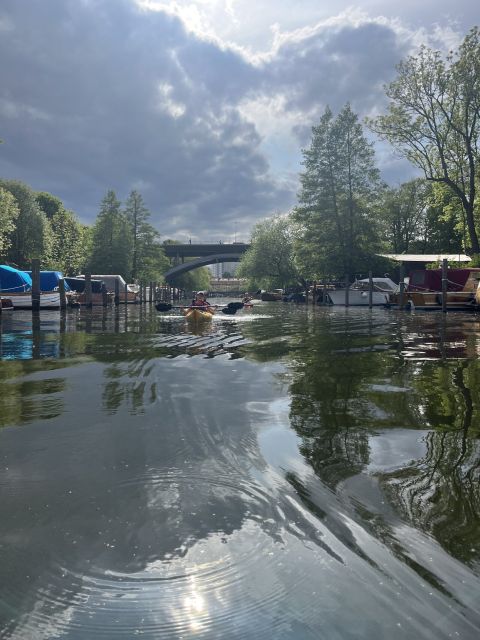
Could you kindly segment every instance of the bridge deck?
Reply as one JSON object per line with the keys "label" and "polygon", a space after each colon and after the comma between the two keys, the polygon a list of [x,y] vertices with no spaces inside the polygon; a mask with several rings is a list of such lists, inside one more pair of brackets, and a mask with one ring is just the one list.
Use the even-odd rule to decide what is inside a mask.
{"label": "bridge deck", "polygon": [[233,243],[229,244],[217,243],[218,244],[210,243],[202,244],[198,243],[194,244],[188,244],[169,244],[163,245],[166,256],[171,258],[180,257],[205,257],[214,254],[235,254],[244,253],[250,246],[248,243]]}

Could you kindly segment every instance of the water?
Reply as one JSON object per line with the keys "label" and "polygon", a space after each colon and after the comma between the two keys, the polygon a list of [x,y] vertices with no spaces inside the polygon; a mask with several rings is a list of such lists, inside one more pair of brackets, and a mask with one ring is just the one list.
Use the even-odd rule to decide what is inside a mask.
{"label": "water", "polygon": [[2,318],[0,358],[0,638],[16,640],[153,638],[314,639],[478,638],[480,634],[480,418],[480,321],[475,315],[405,314],[380,310],[308,309],[273,302],[230,317],[218,314],[210,325],[188,326],[182,318],[145,309],[74,311],[61,320],[56,312],[43,313],[33,327],[29,313],[15,312]]}

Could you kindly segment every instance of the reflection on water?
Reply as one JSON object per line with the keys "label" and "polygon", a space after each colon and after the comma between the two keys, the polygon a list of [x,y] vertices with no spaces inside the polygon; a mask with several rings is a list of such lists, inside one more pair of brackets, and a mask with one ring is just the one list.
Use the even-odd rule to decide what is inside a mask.
{"label": "reflection on water", "polygon": [[197,638],[478,638],[480,631],[478,597],[480,561],[479,446],[479,326],[476,316],[390,313],[385,311],[313,309],[271,303],[202,325],[190,325],[182,318],[141,308],[40,314],[33,324],[30,315],[15,312],[2,319],[0,377],[0,562],[0,639]]}

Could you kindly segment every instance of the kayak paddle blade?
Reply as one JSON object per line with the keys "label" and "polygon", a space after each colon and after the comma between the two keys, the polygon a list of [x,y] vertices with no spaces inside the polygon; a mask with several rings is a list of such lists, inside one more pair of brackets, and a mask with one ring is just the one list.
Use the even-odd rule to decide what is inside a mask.
{"label": "kayak paddle blade", "polygon": [[238,309],[227,306],[221,310],[222,312],[223,313],[229,315],[235,315]]}
{"label": "kayak paddle blade", "polygon": [[167,303],[157,303],[155,306],[157,311],[162,312],[166,312],[171,310],[172,309],[172,305]]}

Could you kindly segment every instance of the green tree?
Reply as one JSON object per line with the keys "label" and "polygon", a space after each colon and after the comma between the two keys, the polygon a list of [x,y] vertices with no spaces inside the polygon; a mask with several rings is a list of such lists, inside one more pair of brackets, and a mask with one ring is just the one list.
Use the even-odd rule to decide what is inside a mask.
{"label": "green tree", "polygon": [[150,217],[150,212],[144,204],[141,194],[134,190],[130,194],[125,207],[125,214],[130,226],[132,241],[132,262],[131,277],[132,281],[138,280],[145,281],[159,281],[163,279],[163,273],[168,269],[169,263],[160,244],[160,234],[148,221]]}
{"label": "green tree", "polygon": [[47,192],[36,192],[35,195],[36,200],[42,210],[46,215],[49,220],[53,220],[52,219],[56,213],[65,208],[63,203],[61,199]]}
{"label": "green tree", "polygon": [[83,227],[76,217],[72,212],[61,208],[52,218],[51,224],[53,236],[51,256],[51,267],[60,271],[68,275],[74,275],[80,272],[85,262],[84,237],[84,232]]}
{"label": "green tree", "polygon": [[177,287],[186,291],[191,291],[208,290],[210,283],[211,275],[209,269],[206,267],[199,267],[199,268],[189,271],[180,275],[172,282],[173,286]]}
{"label": "green tree", "polygon": [[480,250],[475,212],[476,193],[480,159],[478,141],[480,134],[480,32],[476,26],[468,34],[459,48],[444,59],[441,53],[423,46],[417,56],[411,56],[397,66],[398,77],[385,89],[390,102],[387,114],[368,121],[370,128],[390,143],[416,166],[422,170],[427,180],[446,185],[460,201],[464,210],[471,248],[476,255]]}
{"label": "green tree", "polygon": [[14,196],[4,188],[0,187],[0,256],[4,256],[11,245],[12,241],[11,235],[15,228],[15,223],[19,214],[19,210]]}
{"label": "green tree", "polygon": [[249,279],[248,288],[284,288],[298,282],[298,274],[294,262],[293,243],[294,239],[292,222],[290,217],[282,217],[278,216],[257,223],[252,231],[251,245],[242,258],[237,271],[237,277]]}
{"label": "green tree", "polygon": [[51,226],[45,214],[38,205],[34,192],[24,183],[14,180],[0,180],[0,186],[11,193],[15,198],[19,211],[14,228],[10,236],[10,245],[6,259],[22,268],[29,269],[31,260],[35,258],[41,259],[41,266],[49,265],[52,236]]}
{"label": "green tree", "polygon": [[51,224],[52,239],[49,266],[68,275],[74,275],[80,272],[85,263],[84,232],[83,227],[73,212],[66,210],[62,201],[57,197],[47,192],[36,192],[36,199]]}
{"label": "green tree", "polygon": [[418,236],[412,245],[413,252],[423,253],[447,253],[454,254],[463,252],[468,243],[464,212],[461,203],[451,190],[446,185],[439,183],[434,183],[430,185],[425,215],[418,230]]}
{"label": "green tree", "polygon": [[301,187],[299,195],[299,204],[294,211],[293,216],[299,227],[298,239],[296,245],[297,262],[302,273],[311,279],[327,275],[349,273],[366,268],[372,254],[381,247],[380,237],[381,229],[379,206],[379,197],[382,187],[374,160],[373,145],[366,140],[357,116],[347,104],[335,119],[329,107],[325,110],[319,125],[312,128],[312,139],[310,148],[303,150],[305,171],[300,175]]}
{"label": "green tree", "polygon": [[92,238],[91,253],[89,261],[89,267],[92,273],[105,274],[119,274],[128,280],[131,273],[131,252],[132,242],[130,226],[125,215],[121,210],[121,204],[114,191],[110,189],[102,201],[100,211],[92,231]]}
{"label": "green tree", "polygon": [[431,195],[431,185],[422,179],[413,179],[395,188],[386,189],[384,196],[383,209],[386,223],[385,227],[387,240],[394,253],[408,253],[415,241],[425,237],[427,209]]}

